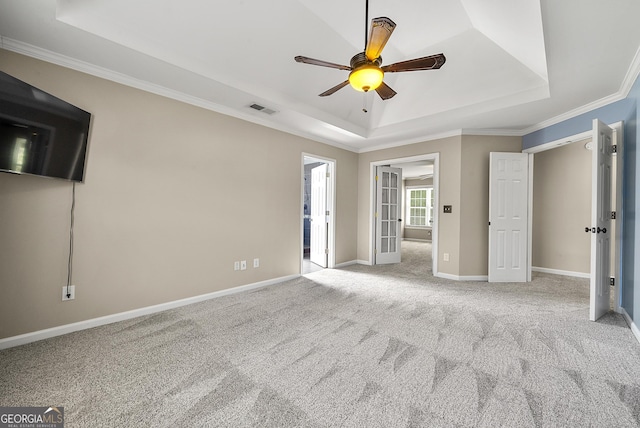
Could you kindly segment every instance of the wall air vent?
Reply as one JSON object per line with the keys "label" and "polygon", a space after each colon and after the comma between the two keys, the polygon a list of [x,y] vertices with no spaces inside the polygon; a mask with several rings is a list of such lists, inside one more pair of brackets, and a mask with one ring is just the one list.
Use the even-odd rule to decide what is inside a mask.
{"label": "wall air vent", "polygon": [[271,115],[277,112],[277,111],[258,104],[256,103],[254,103],[248,106],[253,109],[269,115]]}

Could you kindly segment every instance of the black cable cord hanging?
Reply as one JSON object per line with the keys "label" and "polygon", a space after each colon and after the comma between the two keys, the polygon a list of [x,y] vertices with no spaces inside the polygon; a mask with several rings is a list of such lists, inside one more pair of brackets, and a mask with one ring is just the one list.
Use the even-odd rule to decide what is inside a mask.
{"label": "black cable cord hanging", "polygon": [[67,288],[66,292],[67,298],[71,297],[70,289],[72,274],[73,245],[73,237],[74,222],[75,200],[75,182],[73,182],[72,187],[72,201],[70,217],[70,224],[69,247],[68,272],[67,283]]}

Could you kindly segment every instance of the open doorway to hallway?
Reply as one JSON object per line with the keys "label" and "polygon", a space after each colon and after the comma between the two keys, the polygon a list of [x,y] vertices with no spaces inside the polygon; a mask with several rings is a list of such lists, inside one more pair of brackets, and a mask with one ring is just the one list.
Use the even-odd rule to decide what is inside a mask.
{"label": "open doorway to hallway", "polygon": [[335,187],[335,161],[311,155],[303,155],[302,196],[302,243],[301,274],[308,274],[326,268],[333,268],[335,261],[335,223],[334,203]]}
{"label": "open doorway to hallway", "polygon": [[385,234],[384,227],[380,228],[377,213],[385,219],[384,200],[384,193],[378,192],[375,178],[380,166],[401,170],[401,188],[399,193],[401,208],[399,232],[401,237],[400,246],[400,264],[414,264],[415,269],[423,269],[425,274],[437,272],[437,259],[433,253],[437,254],[438,218],[438,176],[439,154],[435,153],[373,162],[371,166],[372,182],[372,201],[371,216],[372,222],[371,241],[371,264],[381,264],[377,256],[378,252],[377,245],[381,240],[378,234]]}

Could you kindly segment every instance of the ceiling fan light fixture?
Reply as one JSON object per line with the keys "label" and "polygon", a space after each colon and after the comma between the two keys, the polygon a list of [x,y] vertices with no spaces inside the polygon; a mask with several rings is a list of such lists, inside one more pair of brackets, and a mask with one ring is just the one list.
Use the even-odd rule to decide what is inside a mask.
{"label": "ceiling fan light fixture", "polygon": [[381,70],[379,66],[372,64],[365,64],[354,69],[349,76],[349,84],[355,89],[362,92],[366,92],[377,89],[382,83],[384,75],[383,71]]}

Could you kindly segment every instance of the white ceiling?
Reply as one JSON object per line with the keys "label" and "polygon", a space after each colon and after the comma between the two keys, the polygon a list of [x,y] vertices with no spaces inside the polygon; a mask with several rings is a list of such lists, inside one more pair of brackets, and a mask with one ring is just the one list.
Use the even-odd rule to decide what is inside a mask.
{"label": "white ceiling", "polygon": [[[384,81],[399,93],[392,99],[382,102],[375,93],[364,94],[347,87],[324,99],[316,95],[348,78],[346,71],[295,63],[293,57],[301,55],[347,65],[351,57],[364,49],[364,0],[353,1],[271,0],[187,0],[179,2],[164,0],[0,0],[0,34],[2,47],[292,133],[359,152],[423,140],[450,133],[493,133],[523,136],[567,112],[620,98],[638,73],[640,38],[640,3],[636,0],[408,0],[402,1],[370,0],[369,17],[388,16],[398,24],[382,55],[386,64],[443,52],[448,60],[440,70],[387,74]],[[277,112],[270,115],[247,108],[255,102]]]}

